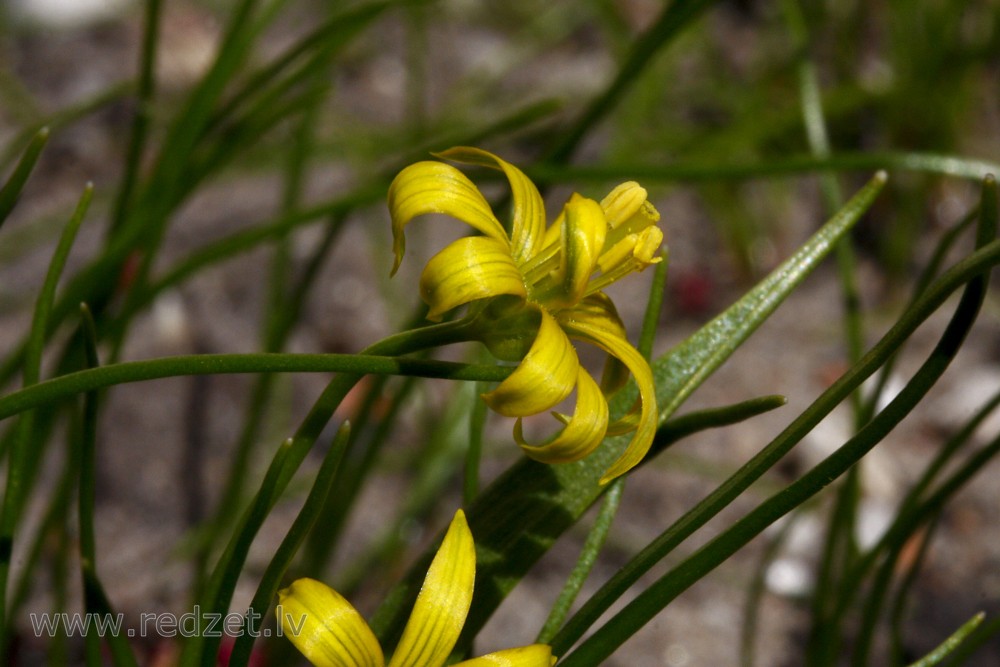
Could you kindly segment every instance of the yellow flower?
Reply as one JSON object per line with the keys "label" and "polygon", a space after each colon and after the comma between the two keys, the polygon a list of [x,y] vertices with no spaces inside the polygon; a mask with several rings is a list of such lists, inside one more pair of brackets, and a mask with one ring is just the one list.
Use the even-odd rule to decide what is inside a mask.
{"label": "yellow flower", "polygon": [[[430,567],[398,646],[388,667],[441,667],[448,658],[460,634],[471,603],[475,574],[475,549],[473,539],[463,512],[458,510]],[[331,588],[316,580],[305,578],[297,580],[279,593],[278,614],[283,631],[310,662],[318,667],[383,667],[385,663],[381,647],[367,623],[348,601]],[[536,644],[502,651],[458,663],[464,667],[551,667],[556,661],[547,645]]]}
{"label": "yellow flower", "polygon": [[[502,170],[512,190],[512,220],[509,234],[476,186],[458,169],[444,162],[424,161],[405,167],[392,182],[388,196],[394,240],[395,274],[405,251],[404,227],[416,217],[432,213],[445,214],[462,221],[482,234],[455,240],[427,262],[420,279],[420,294],[430,308],[428,318],[435,321],[454,308],[467,304],[476,335],[500,359],[521,362],[516,370],[484,399],[497,413],[518,418],[513,436],[528,456],[547,463],[576,461],[590,454],[607,435],[635,432],[623,455],[604,473],[603,484],[636,466],[648,450],[656,430],[657,414],[654,384],[649,364],[627,340],[625,329],[612,301],[601,290],[626,275],[662,260],[657,254],[664,235],[656,225],[660,215],[648,201],[646,191],[633,181],[619,185],[599,203],[574,193],[556,220],[546,228],[545,206],[536,187],[519,169],[485,150],[461,147],[438,154],[447,160]],[[551,410],[576,389],[576,405],[572,416],[552,413],[564,426],[558,434],[538,445],[527,444],[522,435],[521,418]],[[636,380],[640,397],[630,413],[610,425],[606,397],[626,381],[625,367]],[[581,365],[571,339],[586,341],[604,350],[610,356],[600,386]]]}

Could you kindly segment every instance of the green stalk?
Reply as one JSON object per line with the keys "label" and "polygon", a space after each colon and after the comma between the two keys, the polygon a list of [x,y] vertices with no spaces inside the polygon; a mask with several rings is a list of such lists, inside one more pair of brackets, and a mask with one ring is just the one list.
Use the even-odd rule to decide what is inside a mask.
{"label": "green stalk", "polygon": [[569,614],[571,608],[588,577],[606,540],[620,504],[626,478],[620,477],[612,482],[605,493],[599,513],[588,535],[576,564],[567,579],[536,639],[536,643],[549,644]]}
{"label": "green stalk", "polygon": [[664,165],[647,165],[631,163],[616,165],[555,165],[539,163],[524,170],[537,183],[544,184],[570,181],[583,182],[606,182],[629,178],[646,182],[693,182],[727,180],[749,180],[818,172],[857,172],[870,173],[876,170],[913,172],[943,175],[979,181],[990,174],[1000,173],[1000,163],[961,157],[956,155],[899,151],[884,151],[858,152],[843,151],[830,154],[829,158],[818,158],[812,155],[788,156],[756,162],[720,164],[715,163]]}
{"label": "green stalk", "polygon": [[47,141],[50,133],[48,128],[44,127],[36,133],[28,145],[13,172],[0,189],[0,227],[3,224],[17,203],[19,196]]}
{"label": "green stalk", "polygon": [[[29,450],[33,421],[32,414],[28,413],[20,418],[9,455],[6,485],[0,517],[0,655],[5,655],[9,629],[6,614],[6,595],[15,531],[22,509],[29,479],[28,469],[37,453]],[[79,228],[83,221],[93,194],[93,184],[87,184],[72,216],[64,229],[56,249],[50,262],[46,276],[36,302],[30,334],[26,349],[23,370],[23,385],[28,388],[39,381],[41,373],[41,360],[47,327],[58,282]]]}
{"label": "green stalk", "polygon": [[[78,459],[79,478],[77,507],[79,535],[80,565],[85,613],[110,619],[115,613],[97,573],[96,543],[94,533],[94,511],[96,491],[96,439],[98,416],[98,392],[91,391],[85,393],[83,401],[83,414]],[[99,366],[96,326],[86,304],[81,304],[81,332],[84,343],[83,347],[88,367],[94,368]],[[110,634],[106,636],[113,664],[117,667],[139,667],[127,637],[121,634]],[[87,667],[100,667],[105,663],[101,651],[101,638],[96,632],[89,632],[84,639],[84,653]]]}
{"label": "green stalk", "polygon": [[156,51],[160,31],[159,27],[162,14],[162,0],[146,0],[145,7],[142,46],[140,51],[139,72],[135,103],[136,107],[131,126],[121,185],[114,206],[110,224],[108,228],[108,235],[113,237],[126,221],[137,181],[148,135],[148,128],[155,95],[155,73]]}
{"label": "green stalk", "polygon": [[977,630],[985,618],[985,613],[980,612],[964,624],[941,644],[925,657],[913,663],[909,667],[932,667],[939,664],[955,652],[975,630]]}
{"label": "green stalk", "polygon": [[262,620],[275,599],[281,580],[308,534],[316,522],[331,490],[336,471],[342,460],[350,432],[350,426],[346,421],[339,430],[319,469],[312,487],[302,507],[268,565],[253,597],[243,624],[243,630],[238,636],[229,659],[228,667],[245,667],[250,658],[255,639],[260,634],[260,627],[253,624],[253,619]]}
{"label": "green stalk", "polygon": [[0,397],[0,420],[42,406],[50,402],[84,392],[120,384],[177,376],[226,374],[297,372],[335,372],[361,374],[415,376],[466,381],[500,382],[514,369],[495,365],[473,365],[442,361],[364,354],[256,353],[228,353],[224,354],[183,355],[139,361],[123,362],[64,374]]}

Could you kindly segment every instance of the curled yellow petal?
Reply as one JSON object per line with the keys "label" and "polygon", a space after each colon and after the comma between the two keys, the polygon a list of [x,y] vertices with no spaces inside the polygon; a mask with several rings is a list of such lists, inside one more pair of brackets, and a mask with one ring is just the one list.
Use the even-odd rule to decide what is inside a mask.
{"label": "curled yellow petal", "polygon": [[598,264],[598,260],[604,246],[607,224],[601,207],[594,201],[574,194],[566,205],[562,219],[561,239],[562,249],[560,267],[563,295],[567,304],[574,304],[584,296],[590,278]]}
{"label": "curled yellow petal", "polygon": [[473,659],[459,662],[453,667],[550,667],[556,663],[556,659],[551,653],[551,647],[543,644],[535,644],[527,646],[503,650]]}
{"label": "curled yellow petal", "polygon": [[575,349],[555,319],[546,310],[540,310],[541,319],[537,335],[530,349],[515,371],[493,391],[483,395],[483,398],[492,409],[505,416],[515,417],[531,415],[550,409],[570,395],[577,381],[579,362]]}
{"label": "curled yellow petal", "polygon": [[392,274],[398,269],[405,251],[404,227],[414,218],[425,214],[436,213],[449,215],[467,224],[499,242],[510,243],[507,234],[478,188],[458,169],[445,163],[430,161],[422,161],[404,168],[391,183],[388,194],[388,207],[392,221],[393,247],[395,258]]}
{"label": "curled yellow petal", "polygon": [[429,260],[420,278],[420,294],[430,308],[427,318],[437,322],[443,314],[451,309],[475,300],[504,294],[525,297],[526,292],[521,275],[513,261],[506,244],[484,236],[461,238],[451,243]]}
{"label": "curled yellow petal", "polygon": [[464,163],[496,168],[503,171],[509,182],[513,199],[512,214],[511,241],[513,258],[519,265],[530,257],[536,252],[545,228],[546,220],[544,202],[534,183],[518,168],[495,155],[480,149],[468,147],[456,147],[438,154],[439,157]]}
{"label": "curled yellow petal", "polygon": [[348,601],[331,588],[316,580],[305,578],[294,581],[288,588],[279,592],[279,603],[277,612],[283,632],[303,655],[316,667],[384,667],[384,658],[378,642],[366,622]]}
{"label": "curled yellow petal", "polygon": [[[617,314],[608,309],[610,302],[605,295],[593,295],[584,300],[580,307],[574,308],[571,317],[561,318],[569,335],[591,342],[618,359],[629,369],[639,389],[639,414],[632,439],[619,459],[612,464],[601,479],[601,484],[606,483],[623,474],[639,463],[648,451],[655,435],[658,416],[654,383],[651,370],[647,361],[625,338]],[[617,423],[610,426],[609,431],[616,432],[621,424]],[[626,422],[631,426],[634,416]]]}
{"label": "curled yellow petal", "polygon": [[444,664],[459,636],[471,604],[475,577],[475,549],[472,535],[462,509],[458,510],[429,569],[397,648],[388,667],[439,667]]}
{"label": "curled yellow petal", "polygon": [[599,386],[585,369],[581,367],[578,372],[577,399],[573,416],[567,421],[565,427],[549,441],[539,445],[531,445],[523,440],[520,418],[515,424],[514,438],[529,457],[544,463],[565,463],[579,460],[590,454],[603,440],[608,425],[609,413],[607,403]]}

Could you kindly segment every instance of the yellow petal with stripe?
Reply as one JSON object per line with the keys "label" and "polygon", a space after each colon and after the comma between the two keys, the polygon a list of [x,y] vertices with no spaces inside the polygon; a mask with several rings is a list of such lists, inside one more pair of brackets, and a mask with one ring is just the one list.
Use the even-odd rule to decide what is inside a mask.
{"label": "yellow petal with stripe", "polygon": [[518,417],[535,414],[550,409],[570,395],[577,381],[579,361],[574,347],[555,319],[546,310],[540,310],[541,318],[539,329],[530,349],[515,371],[493,391],[483,395],[483,398],[492,409],[505,416]]}
{"label": "yellow petal with stripe", "polygon": [[480,149],[468,147],[457,147],[438,154],[439,157],[467,164],[474,164],[502,170],[509,181],[513,201],[512,212],[511,241],[513,258],[519,265],[537,252],[545,228],[546,218],[544,202],[534,183],[518,168],[495,155]]}
{"label": "yellow petal with stripe", "polygon": [[607,225],[602,209],[596,201],[573,194],[565,206],[561,229],[561,251],[560,273],[565,304],[575,304],[584,296],[589,281],[597,266],[605,241]]}
{"label": "yellow petal with stripe", "polygon": [[391,183],[388,194],[388,207],[392,221],[393,247],[395,258],[392,274],[398,269],[405,251],[404,227],[417,216],[432,213],[445,214],[458,219],[499,242],[510,243],[502,224],[497,219],[488,203],[475,185],[455,167],[440,162],[422,161],[404,168]]}
{"label": "yellow petal with stripe", "polygon": [[556,663],[556,658],[552,656],[550,646],[541,644],[535,644],[527,646],[503,650],[473,659],[457,663],[454,667],[550,667]]}
{"label": "yellow petal with stripe", "polygon": [[573,416],[568,421],[563,429],[549,441],[540,445],[531,445],[524,441],[521,430],[521,419],[516,422],[514,433],[515,439],[529,458],[545,463],[565,463],[579,460],[590,454],[603,440],[608,424],[609,412],[606,400],[599,386],[582,366],[578,371],[577,400]]}
{"label": "yellow petal with stripe", "polygon": [[437,322],[442,315],[453,308],[479,299],[502,295],[527,296],[522,277],[511,257],[506,244],[484,236],[461,238],[451,243],[429,260],[422,273],[420,280],[420,292],[423,299],[431,308],[427,318]]}
{"label": "yellow petal with stripe", "polygon": [[[655,435],[658,417],[654,382],[651,369],[647,361],[624,337],[620,320],[615,312],[609,309],[610,300],[602,294],[589,297],[583,301],[579,307],[573,309],[572,315],[561,319],[569,335],[591,342],[618,359],[629,369],[639,389],[639,414],[633,436],[622,455],[605,473],[601,480],[602,485],[623,474],[639,463],[648,451]],[[612,424],[608,431],[614,432],[620,424]]]}
{"label": "yellow petal with stripe", "polygon": [[463,512],[458,510],[428,571],[399,644],[388,667],[439,667],[445,663],[461,632],[471,603],[475,577],[475,549],[472,535]]}
{"label": "yellow petal with stripe", "polygon": [[348,601],[331,588],[316,580],[306,578],[295,581],[287,588],[279,592],[278,614],[283,632],[305,657],[316,667],[384,667],[384,658],[378,642],[366,622]]}

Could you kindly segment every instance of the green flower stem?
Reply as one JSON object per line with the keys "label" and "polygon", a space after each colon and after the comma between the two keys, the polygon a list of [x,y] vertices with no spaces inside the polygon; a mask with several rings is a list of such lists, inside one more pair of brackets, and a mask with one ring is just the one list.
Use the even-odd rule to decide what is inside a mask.
{"label": "green flower stem", "polygon": [[645,311],[638,343],[637,349],[647,360],[651,359],[663,303],[668,271],[669,256],[665,247],[661,253],[662,261],[655,266],[652,284]]}
{"label": "green flower stem", "polygon": [[889,171],[909,171],[944,175],[980,181],[987,175],[1000,173],[1000,163],[959,157],[955,155],[896,151],[852,152],[833,152],[827,159],[806,155],[742,164],[701,164],[655,165],[628,164],[616,165],[576,165],[564,166],[541,163],[525,169],[531,179],[540,183],[559,183],[569,181],[591,181],[604,182],[630,178],[644,182],[683,181],[687,182],[758,179],[814,172],[841,172],[850,171],[869,172],[881,169]]}
{"label": "green flower stem", "polygon": [[49,137],[50,131],[46,126],[36,133],[28,145],[12,174],[0,189],[0,227],[2,225],[16,204],[22,189],[34,167]]}
{"label": "green flower stem", "polygon": [[14,392],[0,398],[0,420],[50,402],[88,391],[121,384],[177,376],[241,373],[315,372],[336,372],[360,374],[413,376],[454,380],[498,382],[508,377],[514,368],[494,365],[473,365],[441,361],[392,357],[387,355],[353,354],[250,353],[246,354],[219,354],[185,355],[147,360],[124,362],[68,373]]}
{"label": "green flower stem", "polygon": [[625,476],[616,479],[609,485],[604,495],[601,507],[593,526],[589,532],[577,562],[567,580],[537,637],[536,643],[549,644],[565,621],[571,608],[591,571],[606,540],[620,504],[625,484]]}
{"label": "green flower stem", "polygon": [[[948,366],[958,351],[978,313],[985,295],[987,265],[971,275],[956,312],[934,350],[912,379],[894,400],[853,438],[798,480],[767,500],[746,516],[652,584],[561,662],[566,667],[579,667],[599,664],[678,595],[715,568],[777,520],[816,494],[845,472],[885,437],[912,409],[923,397]],[[994,242],[979,251],[995,250],[998,244]],[[875,356],[874,351],[866,356],[861,364]]]}

